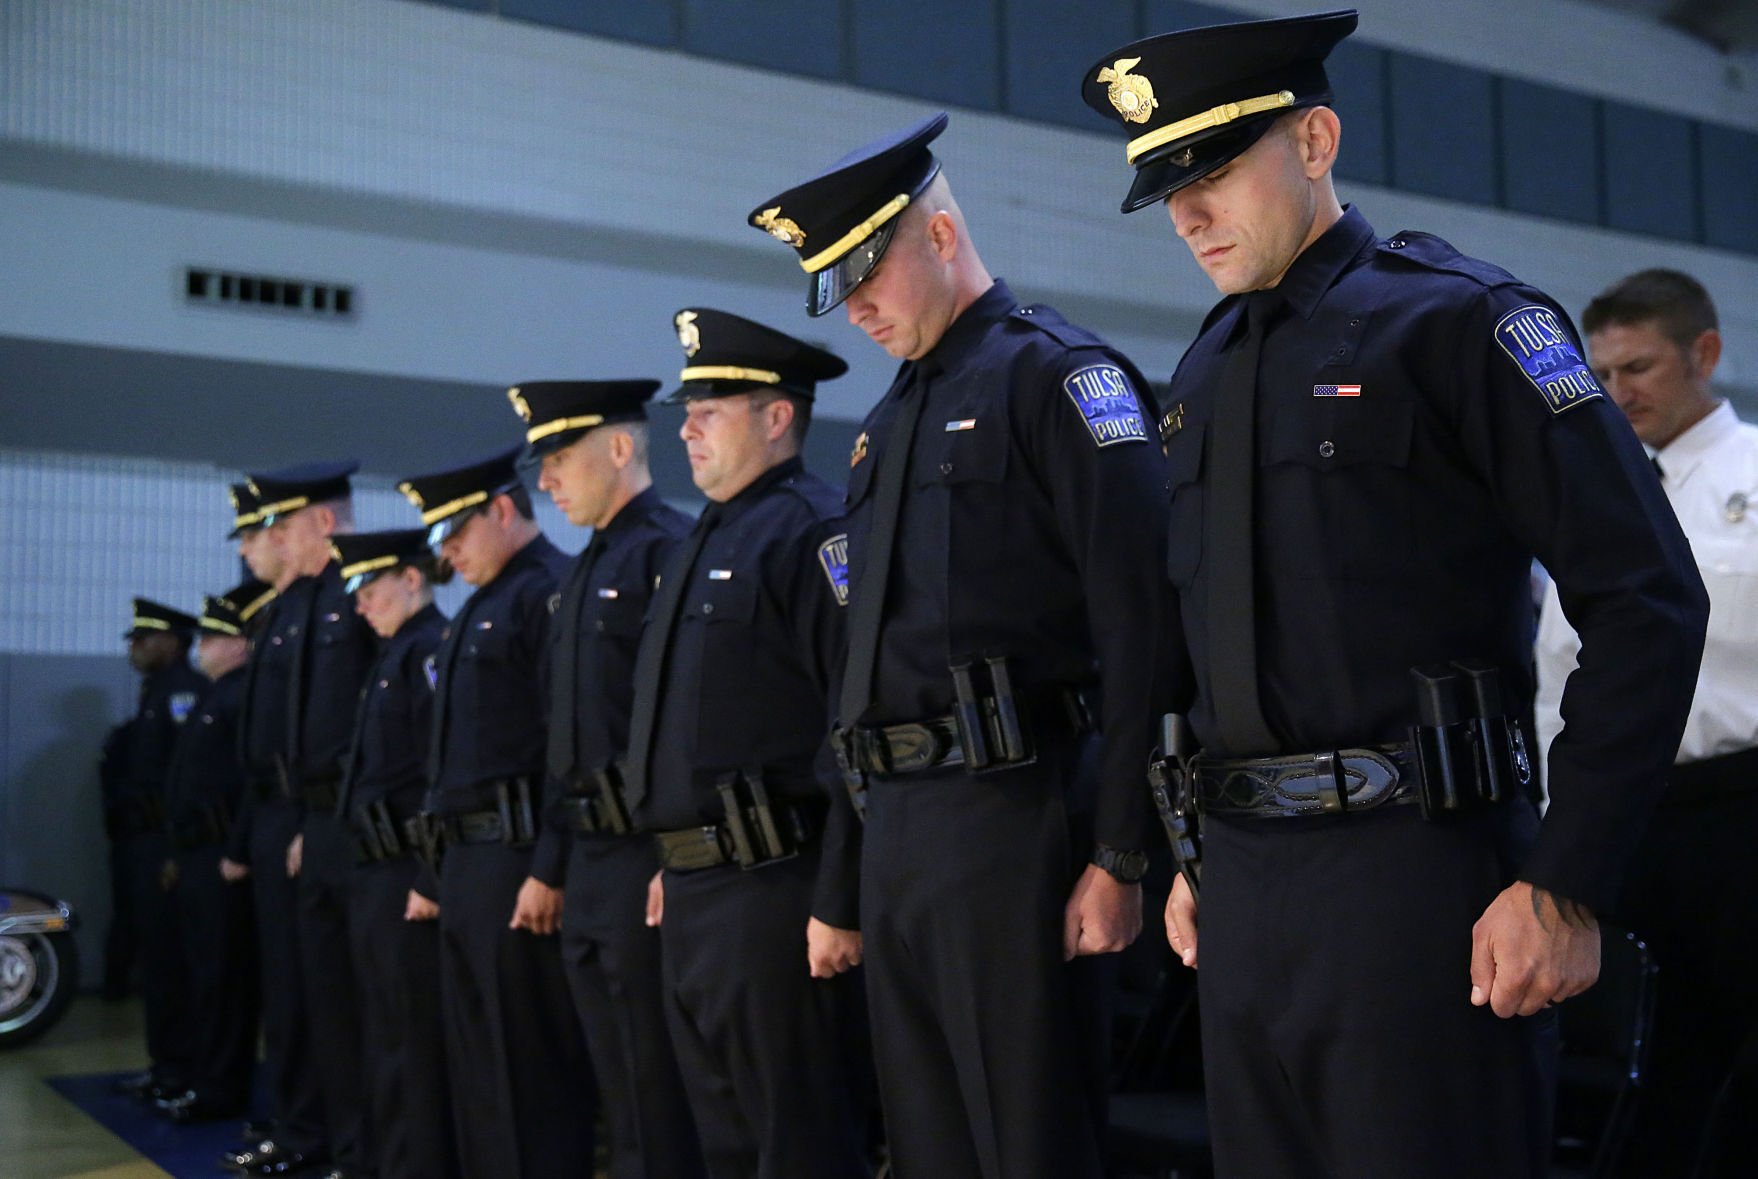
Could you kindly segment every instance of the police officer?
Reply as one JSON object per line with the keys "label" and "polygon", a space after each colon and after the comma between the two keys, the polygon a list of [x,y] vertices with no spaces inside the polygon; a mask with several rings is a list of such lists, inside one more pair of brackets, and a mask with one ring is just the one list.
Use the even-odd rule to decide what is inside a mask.
{"label": "police officer", "polygon": [[819,316],[844,303],[850,322],[903,364],[855,443],[849,482],[850,658],[839,701],[844,761],[868,778],[861,921],[879,1076],[893,1158],[901,1174],[1065,1177],[1100,1174],[1097,1128],[1103,1104],[1103,1030],[1095,1024],[1101,972],[1064,961],[1123,949],[1139,933],[1147,819],[1140,759],[1154,732],[1153,651],[1160,640],[1163,465],[1136,391],[1146,385],[1129,361],[1046,306],[1024,306],[986,270],[930,144],[948,123],[943,113],[852,153],[825,173],[761,204],[750,221],[796,248],[809,278],[808,312]]}
{"label": "police officer", "polygon": [[341,766],[351,735],[354,705],[374,651],[374,637],[353,611],[330,553],[331,536],[352,529],[351,477],[358,464],[338,461],[286,468],[250,477],[264,534],[279,572],[278,594],[247,668],[241,738],[247,781],[248,860],[256,890],[267,1063],[277,1122],[272,1137],[231,1157],[231,1164],[248,1172],[274,1174],[331,1160],[347,1170],[369,1166],[354,984],[347,937],[345,889],[353,853],[344,828],[334,817]]}
{"label": "police officer", "polygon": [[357,610],[382,641],[358,701],[354,735],[336,813],[351,826],[356,863],[349,885],[349,932],[359,989],[366,1094],[370,1104],[379,1179],[445,1179],[456,1174],[441,1016],[436,899],[413,892],[420,869],[418,816],[427,785],[426,768],[433,704],[431,661],[441,642],[446,617],[433,605],[434,560],[421,528],[338,536],[333,542],[339,575]]}
{"label": "police officer", "polygon": [[[1542,293],[1424,233],[1378,238],[1361,213],[1338,204],[1330,175],[1341,135],[1323,59],[1357,24],[1353,10],[1168,33],[1108,53],[1083,76],[1084,100],[1126,129],[1135,176],[1124,209],[1159,204],[1222,296],[1172,378],[1163,426],[1172,482],[1168,570],[1189,660],[1176,666],[1178,703],[1201,747],[1190,778],[1204,813],[1200,909],[1181,876],[1167,908],[1171,943],[1189,965],[1198,963],[1203,1050],[1217,1172],[1223,1176],[1302,1175],[1542,1176],[1549,1153],[1547,1051],[1555,1045],[1553,1004],[1593,984],[1600,963],[1597,915],[1610,903],[1677,745],[1701,651],[1706,602],[1688,550],[1644,455],[1588,368],[1564,313]],[[1552,806],[1539,825],[1516,721],[1530,701],[1530,562],[1535,554],[1554,573],[1585,650],[1564,697],[1570,727],[1553,748]]]}
{"label": "police officer", "polygon": [[[1664,490],[1684,529],[1712,603],[1703,662],[1685,732],[1659,808],[1643,840],[1614,916],[1645,939],[1661,969],[1648,1069],[1618,1173],[1634,1176],[1688,1170],[1707,1176],[1758,1174],[1758,1147],[1735,1111],[1750,1108],[1757,1076],[1733,1074],[1737,1053],[1758,1031],[1750,1000],[1751,979],[1758,974],[1758,893],[1746,878],[1747,850],[1758,836],[1758,425],[1742,422],[1710,384],[1722,350],[1715,306],[1700,282],[1675,270],[1647,270],[1624,278],[1590,301],[1582,317],[1590,361],[1604,388],[1654,455]],[[1535,710],[1541,750],[1561,731],[1560,698],[1579,651],[1554,585],[1546,591],[1536,649],[1539,697]]]}
{"label": "police officer", "polygon": [[590,1068],[563,974],[555,935],[562,903],[560,890],[534,875],[547,714],[542,676],[551,616],[568,558],[541,534],[515,467],[518,447],[467,466],[409,479],[399,487],[421,511],[430,547],[476,590],[458,613],[434,659],[436,697],[425,809],[441,827],[446,848],[438,881],[442,1011],[457,1144],[464,1175],[575,1176],[591,1168],[593,1108]]}
{"label": "police officer", "polygon": [[695,484],[711,502],[664,568],[637,659],[627,798],[636,823],[655,834],[663,871],[662,941],[668,1019],[711,1176],[723,1177],[865,1176],[845,1045],[853,1012],[843,972],[860,961],[851,804],[826,755],[826,703],[842,648],[846,573],[838,494],[804,469],[799,454],[817,384],[847,371],[841,359],[761,325],[720,311],[691,307],[674,317],[687,362],[673,400],[686,406],[681,431]]}
{"label": "police officer", "polygon": [[117,944],[131,942],[140,970],[149,1070],[118,1083],[122,1091],[147,1099],[171,1098],[186,1090],[189,1070],[187,1012],[181,975],[181,958],[175,948],[175,920],[162,870],[166,859],[165,784],[177,739],[209,683],[189,664],[188,655],[198,620],[188,614],[146,598],[134,598],[132,623],[126,634],[129,662],[141,678],[136,714],[127,727],[118,760],[123,771],[110,777],[104,803],[118,911],[113,917],[108,952],[113,958],[124,954]]}
{"label": "police officer", "polygon": [[167,780],[166,811],[171,850],[168,871],[177,913],[190,1039],[188,1089],[160,1105],[161,1112],[177,1123],[237,1116],[246,1106],[258,1039],[257,958],[249,888],[244,882],[223,879],[219,866],[223,846],[242,799],[244,783],[236,735],[251,622],[274,595],[271,587],[253,577],[219,596],[205,598],[195,652],[202,671],[212,682],[183,728]]}
{"label": "police officer", "polygon": [[527,424],[527,454],[541,460],[540,486],[572,523],[593,528],[592,541],[568,570],[552,625],[545,829],[534,859],[534,875],[551,882],[566,878],[561,930],[563,962],[604,1101],[612,1179],[685,1179],[702,1173],[702,1158],[665,1021],[658,930],[645,923],[648,887],[659,867],[653,840],[630,825],[621,792],[636,652],[646,611],[665,558],[690,528],[690,517],[664,503],[651,481],[645,404],[659,386],[655,380],[530,382],[508,391],[514,407]]}

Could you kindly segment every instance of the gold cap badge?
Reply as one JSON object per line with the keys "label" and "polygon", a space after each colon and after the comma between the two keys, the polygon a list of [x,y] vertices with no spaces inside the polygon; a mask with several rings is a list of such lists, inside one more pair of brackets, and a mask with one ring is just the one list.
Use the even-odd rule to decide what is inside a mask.
{"label": "gold cap badge", "polygon": [[1158,105],[1151,82],[1143,76],[1130,74],[1129,70],[1139,63],[1140,57],[1116,60],[1111,67],[1102,68],[1097,74],[1096,81],[1108,85],[1107,98],[1127,123],[1145,123]]}
{"label": "gold cap badge", "polygon": [[508,397],[514,409],[523,421],[530,422],[532,415],[529,405],[522,395],[519,387],[514,387],[508,390]]}
{"label": "gold cap badge", "polygon": [[412,483],[405,482],[398,485],[398,490],[419,510],[425,510],[425,504],[422,496]]}
{"label": "gold cap badge", "polygon": [[781,208],[777,206],[760,212],[753,221],[756,225],[787,245],[798,248],[805,244],[806,234],[796,222],[781,215]]}
{"label": "gold cap badge", "polygon": [[694,357],[700,347],[700,333],[695,321],[699,318],[696,312],[686,310],[678,313],[674,319],[679,341],[687,357]]}

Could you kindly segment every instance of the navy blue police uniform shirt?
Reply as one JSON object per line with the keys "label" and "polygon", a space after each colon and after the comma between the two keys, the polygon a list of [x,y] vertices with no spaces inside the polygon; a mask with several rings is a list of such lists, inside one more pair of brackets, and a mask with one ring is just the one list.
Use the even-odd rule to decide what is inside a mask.
{"label": "navy blue police uniform shirt", "polygon": [[[651,486],[626,503],[571,564],[553,622],[546,797],[550,801],[578,789],[609,763],[624,759],[628,745],[636,657],[645,617],[666,558],[691,528],[691,517],[667,504]],[[534,874],[549,884],[561,880],[573,834],[557,822],[549,822],[535,858]],[[573,675],[565,682],[559,674],[571,662],[563,653],[570,652]]]}
{"label": "navy blue police uniform shirt", "polygon": [[874,705],[863,718],[841,718],[842,723],[894,724],[946,715],[955,705],[949,666],[956,658],[1008,656],[1016,690],[1053,685],[1099,690],[1102,743],[1096,799],[1070,798],[1080,811],[1092,806],[1096,840],[1122,849],[1146,846],[1149,825],[1144,766],[1165,701],[1155,679],[1165,632],[1162,566],[1166,529],[1165,469],[1137,368],[1098,337],[1041,305],[1021,307],[1004,281],[997,281],[954,321],[926,357],[902,365],[890,389],[868,417],[852,457],[848,488],[849,584],[859,587],[872,525],[873,496],[894,417],[905,398],[924,396],[899,517],[876,663]]}
{"label": "navy blue police uniform shirt", "polygon": [[135,722],[127,729],[128,751],[122,760],[121,793],[123,797],[162,796],[169,767],[180,735],[210,685],[209,680],[179,657],[173,663],[141,678]]}
{"label": "navy blue police uniform shirt", "polygon": [[[1584,638],[1583,667],[1570,678],[1563,708],[1569,726],[1552,751],[1551,806],[1520,878],[1599,909],[1608,904],[1674,754],[1693,690],[1707,604],[1686,543],[1634,434],[1588,370],[1568,318],[1545,294],[1427,234],[1405,233],[1381,241],[1353,208],[1297,259],[1272,293],[1257,387],[1255,545],[1259,687],[1264,716],[1283,753],[1404,741],[1415,716],[1411,667],[1466,658],[1494,660],[1520,713],[1530,698],[1529,667],[1535,620],[1528,575],[1534,554],[1557,579],[1565,612]],[[1168,567],[1189,648],[1175,693],[1202,745],[1214,755],[1229,756],[1214,723],[1209,670],[1226,653],[1207,650],[1207,568],[1203,537],[1206,436],[1230,353],[1244,337],[1243,298],[1218,304],[1175,372],[1162,425],[1172,483]]]}
{"label": "navy blue police uniform shirt", "polygon": [[[770,799],[829,804],[812,913],[838,929],[858,928],[858,858],[851,853],[854,813],[828,745],[830,699],[838,683],[846,635],[846,570],[842,563],[842,495],[794,457],[771,468],[718,509],[718,518],[690,569],[657,702],[635,701],[636,708],[657,706],[646,796],[635,817],[647,831],[682,830],[724,818],[715,782],[725,772],[760,770]],[[649,628],[648,639],[663,642],[663,627]],[[661,578],[684,575],[668,566]]]}
{"label": "navy blue police uniform shirt", "polygon": [[240,728],[241,754],[247,776],[254,781],[275,782],[288,750],[294,709],[291,692],[294,664],[298,656],[298,641],[303,631],[317,586],[314,578],[300,578],[289,584],[267,607],[268,614],[254,643],[247,666],[242,719]]}
{"label": "navy blue police uniform shirt", "polygon": [[186,830],[211,820],[222,824],[238,814],[243,800],[243,772],[238,753],[237,732],[246,672],[241,665],[211,683],[183,725],[166,785],[167,815],[174,830]]}
{"label": "navy blue police uniform shirt", "polygon": [[288,691],[295,711],[289,727],[293,738],[286,759],[296,782],[319,781],[339,782],[353,736],[356,701],[379,648],[377,636],[355,609],[353,599],[345,590],[337,562],[331,561],[318,575],[293,583],[310,582],[309,592],[294,599],[303,606],[303,619],[288,632],[294,652]]}
{"label": "navy blue police uniform shirt", "polygon": [[430,602],[404,621],[395,634],[381,642],[378,656],[360,693],[354,737],[338,811],[344,819],[382,800],[398,822],[419,812],[427,786],[426,772],[434,705],[433,662],[447,624],[444,614]]}
{"label": "navy blue police uniform shirt", "polygon": [[474,591],[451,624],[434,660],[435,710],[429,760],[430,789],[424,810],[443,817],[494,808],[493,782],[505,779],[528,778],[536,807],[545,760],[547,702],[543,681],[552,603],[570,558],[540,534],[513,555],[494,580]]}

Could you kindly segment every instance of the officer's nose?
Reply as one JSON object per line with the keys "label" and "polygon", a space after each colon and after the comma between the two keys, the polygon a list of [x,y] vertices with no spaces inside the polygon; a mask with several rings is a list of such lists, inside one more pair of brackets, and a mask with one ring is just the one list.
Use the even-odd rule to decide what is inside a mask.
{"label": "officer's nose", "polygon": [[1207,226],[1208,220],[1202,199],[1199,193],[1193,191],[1194,186],[1188,186],[1169,195],[1166,199],[1165,204],[1176,233],[1183,239]]}
{"label": "officer's nose", "polygon": [[858,327],[871,311],[871,305],[858,287],[856,292],[850,294],[845,301],[845,307],[849,323],[853,326]]}

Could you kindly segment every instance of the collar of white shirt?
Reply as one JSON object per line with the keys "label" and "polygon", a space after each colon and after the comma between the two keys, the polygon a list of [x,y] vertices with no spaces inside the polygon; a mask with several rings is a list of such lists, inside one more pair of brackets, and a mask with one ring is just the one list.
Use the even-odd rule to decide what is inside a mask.
{"label": "collar of white shirt", "polygon": [[1663,449],[1653,454],[1659,461],[1664,484],[1671,487],[1680,487],[1718,444],[1738,431],[1740,422],[1731,404],[1723,398],[1710,413],[1682,433]]}

